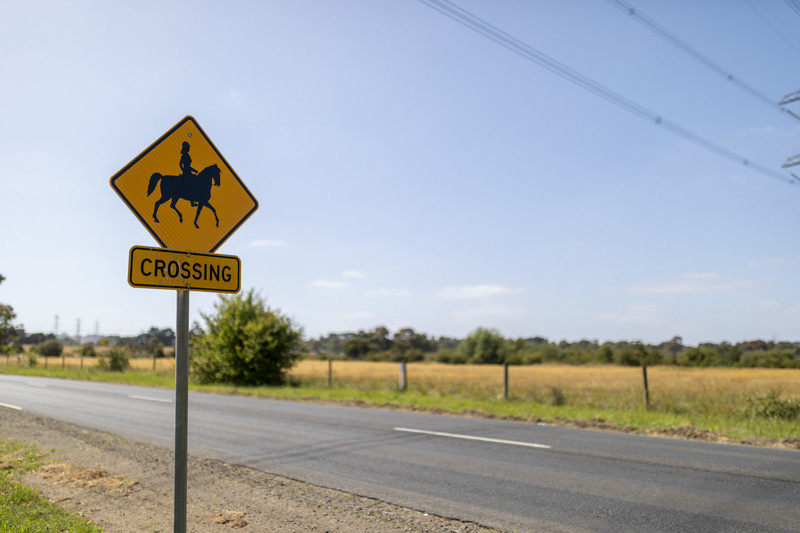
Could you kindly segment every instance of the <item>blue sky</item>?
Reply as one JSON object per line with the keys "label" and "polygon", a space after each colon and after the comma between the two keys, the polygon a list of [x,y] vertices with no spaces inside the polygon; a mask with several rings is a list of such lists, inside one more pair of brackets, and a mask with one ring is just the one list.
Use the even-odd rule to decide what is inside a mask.
{"label": "blue sky", "polygon": [[[430,335],[463,337],[478,327],[496,328],[506,337],[662,341],[678,335],[690,344],[751,339],[800,340],[799,186],[780,165],[800,149],[800,121],[761,100],[662,39],[609,1],[457,1],[453,3],[573,70],[692,133],[771,171],[764,173],[723,156],[630,113],[416,1],[380,0],[224,2],[43,2],[6,0],[0,4],[0,222],[2,229],[0,302],[12,305],[26,331],[52,332],[58,314],[60,331],[109,334],[136,334],[151,327],[175,327],[175,295],[172,291],[131,288],[126,281],[129,248],[157,244],[109,186],[109,178],[186,115],[193,115],[260,203],[260,208],[217,252],[241,257],[243,289],[254,289],[303,328],[307,337],[384,325],[393,331],[406,326]],[[628,1],[635,9],[773,102],[800,88],[800,15],[782,0]],[[195,292],[191,295],[192,321],[212,311],[218,295]]]}

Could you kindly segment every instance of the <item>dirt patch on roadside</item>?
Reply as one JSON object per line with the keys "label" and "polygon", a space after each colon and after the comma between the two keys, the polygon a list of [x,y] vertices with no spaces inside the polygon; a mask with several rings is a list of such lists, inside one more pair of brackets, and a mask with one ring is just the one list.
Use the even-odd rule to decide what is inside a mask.
{"label": "dirt patch on roadside", "polygon": [[138,483],[138,481],[126,480],[120,475],[111,476],[106,469],[98,467],[76,467],[61,463],[47,464],[37,469],[36,473],[43,478],[59,484],[65,484],[73,487],[96,488],[104,491],[115,492],[125,495],[129,494]]}
{"label": "dirt patch on roadside", "polygon": [[[173,483],[173,454],[170,450],[131,441],[112,434],[90,430],[55,420],[36,417],[22,412],[0,408],[0,436],[37,445],[46,455],[43,466],[23,476],[23,483],[38,489],[43,496],[75,512],[111,533],[164,533],[172,531]],[[234,531],[305,533],[309,532],[350,533],[375,532],[476,533],[494,531],[476,524],[457,521],[330,489],[321,488],[280,476],[212,460],[190,457],[189,464],[187,530],[196,533]]]}

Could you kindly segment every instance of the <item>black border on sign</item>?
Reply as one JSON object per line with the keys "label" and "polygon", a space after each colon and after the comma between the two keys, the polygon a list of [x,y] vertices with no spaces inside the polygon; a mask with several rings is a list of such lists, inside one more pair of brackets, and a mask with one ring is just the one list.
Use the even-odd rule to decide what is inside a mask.
{"label": "black border on sign", "polygon": [[191,121],[198,130],[204,139],[211,147],[231,174],[252,200],[254,204],[253,208],[245,214],[243,218],[210,249],[207,253],[214,253],[258,208],[258,201],[253,195],[201,127],[194,117],[187,115],[115,174],[110,179],[110,185],[118,195],[160,245],[166,249],[166,245],[147,221],[134,207],[115,184],[116,179],[125,173],[140,160],[183,125],[186,121]]}
{"label": "black border on sign", "polygon": [[[129,250],[128,282],[131,287],[138,288],[148,288],[174,290],[211,292],[236,294],[241,290],[241,261],[239,257],[229,255],[205,253],[173,249],[142,246],[134,246]],[[157,284],[148,284],[134,283],[132,280],[132,275],[133,255],[135,250],[142,250],[160,253],[196,256],[222,258],[235,260],[237,264],[236,290],[232,290],[213,288],[207,288],[191,286],[188,288],[174,287]]]}

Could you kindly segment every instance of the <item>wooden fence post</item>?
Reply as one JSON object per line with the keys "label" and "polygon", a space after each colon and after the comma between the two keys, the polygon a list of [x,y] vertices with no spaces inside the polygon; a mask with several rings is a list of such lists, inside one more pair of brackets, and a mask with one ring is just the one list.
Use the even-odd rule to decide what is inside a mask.
{"label": "wooden fence post", "polygon": [[645,406],[647,410],[649,407],[649,389],[647,371],[647,366],[643,364],[642,368],[643,378],[644,390],[644,394]]}
{"label": "wooden fence post", "polygon": [[399,390],[404,391],[407,389],[407,381],[406,362],[402,361],[404,362],[400,362],[399,381]]}
{"label": "wooden fence post", "polygon": [[508,363],[504,361],[503,365],[504,381],[503,395],[504,399],[508,399],[509,380],[508,379]]}
{"label": "wooden fence post", "polygon": [[332,389],[332,359],[328,359],[328,387]]}

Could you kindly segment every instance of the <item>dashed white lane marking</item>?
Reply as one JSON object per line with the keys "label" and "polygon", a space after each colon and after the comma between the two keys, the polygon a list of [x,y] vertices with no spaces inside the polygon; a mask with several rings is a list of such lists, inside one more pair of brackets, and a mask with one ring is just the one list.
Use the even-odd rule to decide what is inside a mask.
{"label": "dashed white lane marking", "polygon": [[442,437],[454,438],[494,443],[510,445],[529,447],[545,449],[550,449],[551,446],[542,444],[493,438],[441,432],[409,428],[395,427],[394,430],[399,431],[414,433],[424,434]]}
{"label": "dashed white lane marking", "polygon": [[147,396],[129,395],[128,397],[132,399],[137,399],[141,400],[157,402],[166,403],[173,403],[173,400],[169,399],[160,398]]}
{"label": "dashed white lane marking", "polygon": [[48,386],[49,385],[45,384],[30,382],[26,382],[26,385],[33,387],[44,388],[48,388]]}

